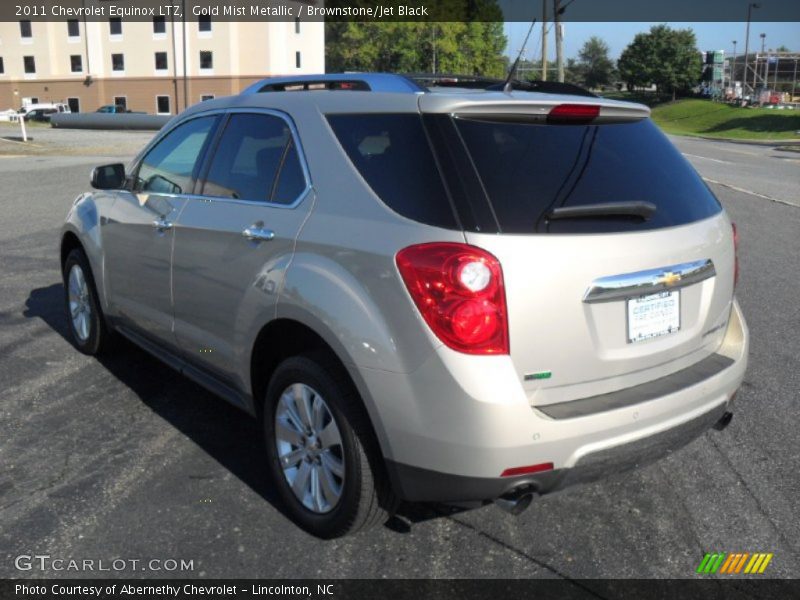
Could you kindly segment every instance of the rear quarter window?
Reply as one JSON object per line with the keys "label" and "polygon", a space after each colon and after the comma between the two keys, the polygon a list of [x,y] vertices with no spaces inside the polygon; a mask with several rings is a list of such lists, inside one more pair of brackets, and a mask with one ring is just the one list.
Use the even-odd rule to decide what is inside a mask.
{"label": "rear quarter window", "polygon": [[344,115],[328,115],[327,118],[339,142],[352,163],[376,195],[390,208],[402,216],[429,225],[452,229],[458,227],[419,114],[348,114]]}

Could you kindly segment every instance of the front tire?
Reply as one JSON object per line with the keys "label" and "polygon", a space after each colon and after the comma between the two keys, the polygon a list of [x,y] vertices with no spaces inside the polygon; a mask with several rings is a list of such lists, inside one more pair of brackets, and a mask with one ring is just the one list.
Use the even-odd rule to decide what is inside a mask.
{"label": "front tire", "polygon": [[264,430],[271,474],[282,500],[295,521],[314,536],[327,539],[338,537],[377,525],[388,519],[396,505],[381,468],[380,454],[356,392],[337,362],[322,354],[292,357],[282,362],[273,374],[266,394],[264,416]]}
{"label": "front tire", "polygon": [[98,297],[94,280],[88,260],[84,252],[76,248],[70,252],[64,264],[63,275],[65,294],[65,306],[69,328],[73,343],[80,352],[89,355],[99,355],[110,347],[112,333],[107,327]]}

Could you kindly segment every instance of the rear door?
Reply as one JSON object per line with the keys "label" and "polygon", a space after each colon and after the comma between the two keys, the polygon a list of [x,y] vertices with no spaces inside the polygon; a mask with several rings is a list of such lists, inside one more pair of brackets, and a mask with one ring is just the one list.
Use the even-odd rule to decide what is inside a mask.
{"label": "rear door", "polygon": [[252,323],[265,323],[273,313],[284,272],[292,255],[296,236],[312,204],[310,181],[294,127],[289,118],[280,112],[254,110],[234,112],[227,117],[217,144],[205,169],[204,183],[199,194],[190,198],[181,214],[177,227],[173,259],[173,284],[176,336],[186,356],[192,361],[228,381],[244,369],[250,349],[246,344],[253,338]]}
{"label": "rear door", "polygon": [[734,280],[734,258],[731,225],[707,186],[648,118],[602,124],[536,122],[506,114],[501,119],[490,116],[429,115],[425,119],[451,190],[462,205],[472,207],[464,220],[467,241],[496,255],[502,266],[508,305],[511,358],[533,404],[547,404],[609,392],[670,374],[710,355],[719,345],[730,310]]}

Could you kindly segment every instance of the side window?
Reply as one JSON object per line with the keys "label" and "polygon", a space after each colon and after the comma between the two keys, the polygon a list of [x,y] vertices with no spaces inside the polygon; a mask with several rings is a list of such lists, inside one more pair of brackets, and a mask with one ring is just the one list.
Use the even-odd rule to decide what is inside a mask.
{"label": "side window", "polygon": [[141,164],[137,175],[134,190],[170,194],[190,193],[195,169],[199,158],[217,119],[215,116],[194,119],[176,128],[163,139],[146,155]]}
{"label": "side window", "polygon": [[304,173],[301,164],[298,152],[295,146],[294,142],[291,138],[284,155],[283,162],[277,182],[273,191],[271,201],[280,204],[291,204],[296,200],[306,187],[306,182]]}
{"label": "side window", "polygon": [[253,114],[233,114],[229,120],[212,160],[203,190],[204,195],[255,201],[292,203],[305,187],[305,180],[289,127],[283,119],[271,115]]}
{"label": "side window", "polygon": [[419,115],[415,114],[342,114],[326,116],[338,140],[352,163],[376,195],[391,209],[401,215],[424,224],[453,229],[457,227],[452,209]]}

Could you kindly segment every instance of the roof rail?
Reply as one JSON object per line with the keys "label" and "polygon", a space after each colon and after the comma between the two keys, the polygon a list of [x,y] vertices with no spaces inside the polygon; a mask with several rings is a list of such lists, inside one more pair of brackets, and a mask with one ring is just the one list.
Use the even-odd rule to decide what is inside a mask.
{"label": "roof rail", "polygon": [[338,73],[336,74],[304,75],[292,77],[279,77],[267,78],[256,83],[245,89],[240,95],[251,95],[260,93],[313,90],[341,90],[404,93],[422,93],[426,90],[406,76],[386,73]]}

